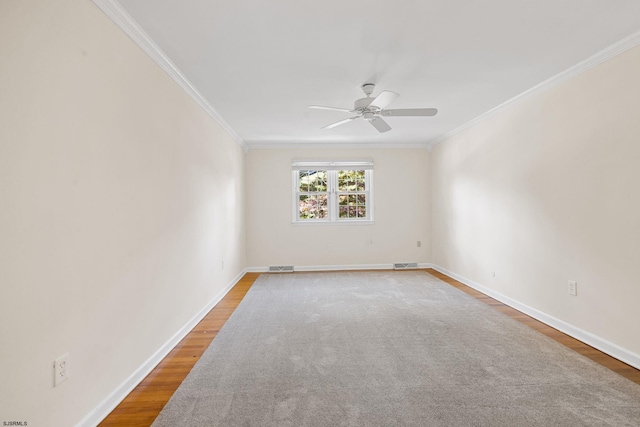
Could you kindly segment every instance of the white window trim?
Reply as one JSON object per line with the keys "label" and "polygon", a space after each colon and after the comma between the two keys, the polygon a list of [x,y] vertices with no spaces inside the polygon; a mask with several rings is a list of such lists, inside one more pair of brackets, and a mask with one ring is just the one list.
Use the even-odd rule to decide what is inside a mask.
{"label": "white window trim", "polygon": [[[373,160],[339,161],[297,160],[293,160],[292,163],[292,225],[372,225],[374,221]],[[299,218],[299,202],[298,179],[300,170],[325,170],[329,172],[327,178],[329,218],[325,219],[315,219],[307,220]],[[367,202],[367,217],[363,219],[340,219],[338,214],[339,210],[337,184],[337,170],[365,170],[365,183]]]}

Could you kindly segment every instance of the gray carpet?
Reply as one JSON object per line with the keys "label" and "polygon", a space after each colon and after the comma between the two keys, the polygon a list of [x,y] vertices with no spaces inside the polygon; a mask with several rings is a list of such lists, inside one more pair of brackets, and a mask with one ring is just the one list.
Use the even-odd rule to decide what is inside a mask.
{"label": "gray carpet", "polygon": [[254,285],[152,426],[510,426],[640,426],[640,386],[570,350],[424,272],[357,272],[262,275]]}

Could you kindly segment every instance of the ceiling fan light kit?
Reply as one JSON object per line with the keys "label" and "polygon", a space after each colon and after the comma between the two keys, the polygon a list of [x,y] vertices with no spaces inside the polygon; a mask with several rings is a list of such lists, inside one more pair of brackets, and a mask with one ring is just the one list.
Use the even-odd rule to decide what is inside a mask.
{"label": "ceiling fan light kit", "polygon": [[433,116],[437,114],[437,109],[433,108],[399,109],[385,109],[385,107],[395,100],[400,95],[391,91],[383,91],[375,98],[371,97],[376,85],[372,83],[366,83],[360,86],[366,97],[358,99],[354,102],[354,108],[351,110],[343,108],[314,105],[309,106],[309,108],[345,112],[356,114],[356,116],[341,120],[323,127],[320,129],[330,129],[339,126],[357,119],[362,118],[368,122],[381,133],[391,130],[391,128],[388,124],[382,117],[420,117]]}

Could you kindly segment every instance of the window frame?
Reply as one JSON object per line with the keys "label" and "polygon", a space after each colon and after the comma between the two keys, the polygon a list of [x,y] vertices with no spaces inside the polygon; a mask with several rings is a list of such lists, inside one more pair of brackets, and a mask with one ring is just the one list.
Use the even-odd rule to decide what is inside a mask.
{"label": "window frame", "polygon": [[[292,224],[297,225],[318,225],[322,224],[341,225],[362,225],[373,224],[374,216],[373,175],[373,160],[343,161],[292,160]],[[299,204],[300,196],[306,194],[300,190],[300,171],[311,171],[325,171],[327,175],[327,198],[328,216],[324,218],[316,218],[310,219],[300,218],[299,211]],[[356,194],[365,194],[365,200],[366,216],[362,218],[339,218],[339,195],[352,193],[347,191],[338,191],[338,171],[356,171],[364,170],[365,190],[352,192]],[[326,192],[312,192],[316,194],[322,194]]]}

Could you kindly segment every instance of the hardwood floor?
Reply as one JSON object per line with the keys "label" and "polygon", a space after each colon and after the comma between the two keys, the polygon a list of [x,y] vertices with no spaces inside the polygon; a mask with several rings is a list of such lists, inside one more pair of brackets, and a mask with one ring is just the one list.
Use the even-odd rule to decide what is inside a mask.
{"label": "hardwood floor", "polygon": [[640,370],[639,370],[604,353],[582,342],[563,333],[558,330],[492,298],[441,273],[432,269],[427,269],[426,271],[443,281],[461,290],[506,315],[536,330],[584,356],[604,366],[634,382],[640,385]]}
{"label": "hardwood floor", "polygon": [[151,425],[162,409],[215,337],[226,321],[231,315],[259,275],[259,273],[247,273],[205,317],[157,366],[99,425],[104,426],[114,426],[141,427]]}
{"label": "hardwood floor", "polygon": [[[150,426],[157,416],[206,349],[261,273],[247,273],[207,315],[109,415],[100,425],[101,427],[114,426]],[[634,382],[640,385],[640,371],[508,306],[433,269],[425,269],[428,273],[461,290],[506,315],[519,321]]]}

